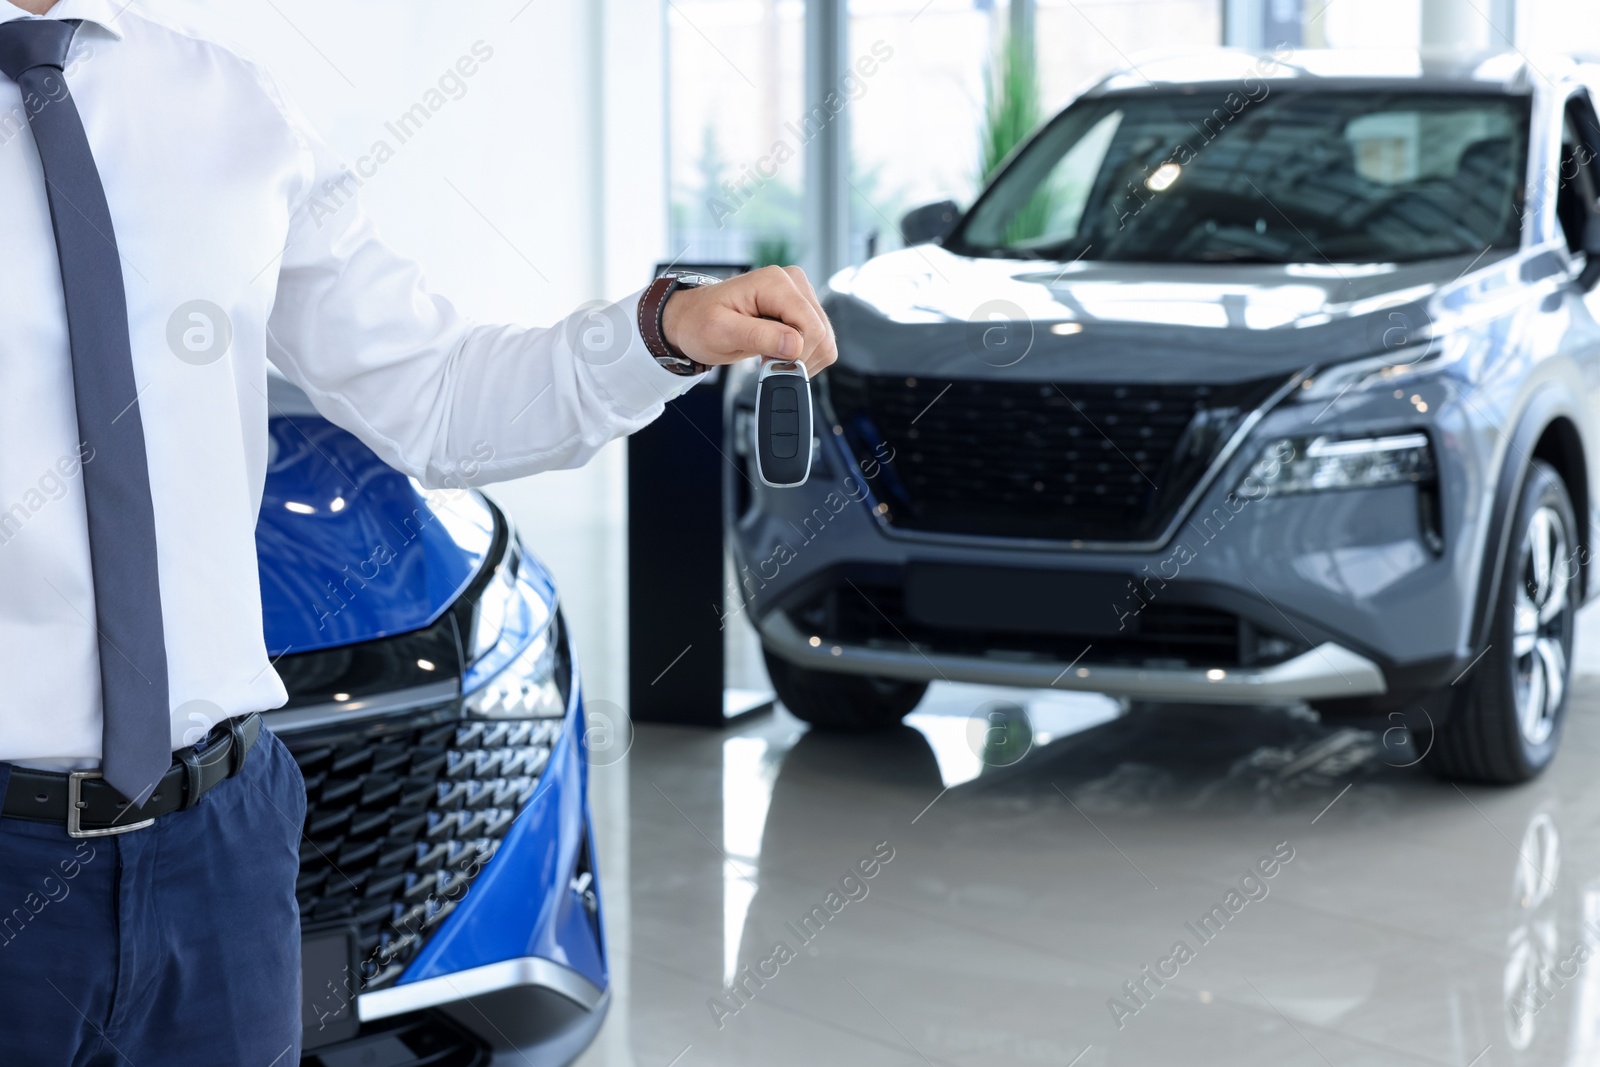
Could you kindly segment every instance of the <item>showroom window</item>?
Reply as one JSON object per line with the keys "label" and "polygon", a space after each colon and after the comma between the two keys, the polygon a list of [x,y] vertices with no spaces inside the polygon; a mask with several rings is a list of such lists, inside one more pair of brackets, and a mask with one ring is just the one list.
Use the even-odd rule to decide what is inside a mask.
{"label": "showroom window", "polygon": [[994,5],[961,0],[849,0],[849,55],[853,63],[867,56],[876,61],[873,77],[865,78],[851,109],[849,183],[851,238],[848,259],[858,263],[875,250],[898,246],[898,218],[910,207],[948,197],[967,204],[976,189],[978,134],[982,121],[984,68],[1005,24],[1004,11],[987,10]]}
{"label": "showroom window", "polygon": [[[872,252],[899,246],[898,219],[910,207],[948,197],[967,207],[976,195],[986,171],[1015,139],[990,119],[1007,56],[1027,53],[1007,50],[1014,32],[1026,33],[1027,22],[1005,2],[975,0],[849,0],[851,58],[890,52],[871,79],[866,78],[851,111],[851,261],[860,262]],[[1137,62],[1140,54],[1193,48],[1221,40],[1221,0],[1035,0],[1032,18],[1036,75],[1011,80],[1035,129],[1102,74]]]}
{"label": "showroom window", "polygon": [[667,4],[670,254],[685,262],[793,263],[799,256],[803,230],[801,199],[806,110],[803,106],[804,0],[671,0]]}
{"label": "showroom window", "polygon": [[[1028,127],[998,137],[988,116],[1013,27],[1033,26],[1037,74],[1019,85],[1036,126],[1095,78],[1146,53],[1190,48],[1222,39],[1222,0],[1036,0],[1030,21],[1004,0],[812,0],[808,17],[844,20],[840,78],[826,83],[848,101],[838,194],[848,201],[848,237],[835,262],[808,261],[823,272],[899,245],[898,218],[912,206],[947,197],[970,205],[988,166]],[[813,144],[824,100],[808,98],[805,78],[808,6],[805,0],[671,0],[666,4],[670,138],[670,253],[687,261],[807,262],[814,243],[805,193],[807,144]]]}

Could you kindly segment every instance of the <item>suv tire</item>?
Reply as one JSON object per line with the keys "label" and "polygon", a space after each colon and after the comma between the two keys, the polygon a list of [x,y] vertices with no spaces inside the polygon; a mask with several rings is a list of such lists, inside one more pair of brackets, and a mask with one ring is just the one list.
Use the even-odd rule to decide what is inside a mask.
{"label": "suv tire", "polygon": [[1560,742],[1570,685],[1574,619],[1579,597],[1577,555],[1579,545],[1577,520],[1563,480],[1550,465],[1536,460],[1530,466],[1520,498],[1493,614],[1489,646],[1455,698],[1449,715],[1434,730],[1423,762],[1441,778],[1504,784],[1524,782],[1538,776],[1552,760]]}
{"label": "suv tire", "polygon": [[867,732],[894,728],[914,709],[927,691],[928,683],[852,674],[816,671],[794,665],[764,648],[763,654],[768,674],[780,702],[795,716],[821,730],[844,732]]}

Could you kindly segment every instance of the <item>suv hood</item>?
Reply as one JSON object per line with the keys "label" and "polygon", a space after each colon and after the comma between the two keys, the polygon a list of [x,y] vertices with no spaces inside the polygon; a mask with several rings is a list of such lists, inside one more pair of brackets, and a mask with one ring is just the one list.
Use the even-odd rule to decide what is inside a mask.
{"label": "suv hood", "polygon": [[1524,301],[1524,283],[1556,273],[1563,265],[1554,249],[1520,253],[1500,248],[1485,254],[1402,264],[1166,264],[1045,261],[962,257],[932,245],[888,253],[833,277],[826,305],[836,327],[841,364],[865,373],[919,374],[945,378],[1044,380],[1236,381],[1382,353],[1428,337],[1458,314],[1500,314]]}

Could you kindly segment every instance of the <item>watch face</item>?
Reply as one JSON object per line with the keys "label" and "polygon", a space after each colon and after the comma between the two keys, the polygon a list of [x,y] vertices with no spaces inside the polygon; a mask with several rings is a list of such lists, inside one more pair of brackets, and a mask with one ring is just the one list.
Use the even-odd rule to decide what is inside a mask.
{"label": "watch face", "polygon": [[662,276],[673,278],[680,286],[689,287],[698,287],[717,283],[723,279],[708,274],[686,271],[675,271]]}

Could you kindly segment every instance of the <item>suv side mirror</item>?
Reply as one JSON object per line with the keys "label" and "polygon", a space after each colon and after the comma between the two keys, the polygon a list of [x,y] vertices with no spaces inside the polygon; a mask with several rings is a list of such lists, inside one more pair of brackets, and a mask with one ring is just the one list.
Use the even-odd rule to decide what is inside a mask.
{"label": "suv side mirror", "polygon": [[1586,292],[1592,290],[1600,280],[1600,205],[1592,207],[1585,226],[1582,244],[1586,257],[1586,264],[1578,278],[1578,283],[1581,289]]}
{"label": "suv side mirror", "polygon": [[900,227],[902,237],[906,246],[940,242],[952,232],[962,217],[961,209],[954,201],[945,200],[913,208],[902,217]]}

